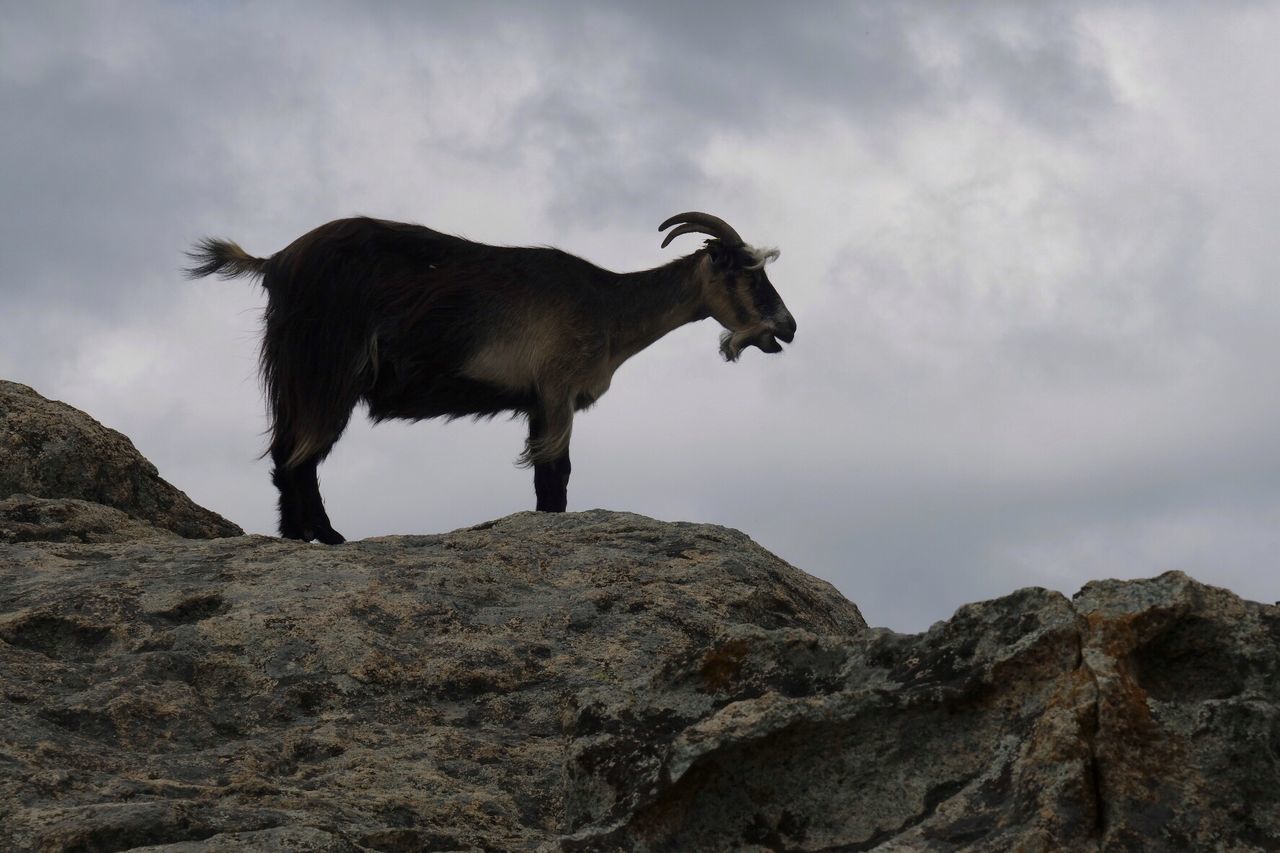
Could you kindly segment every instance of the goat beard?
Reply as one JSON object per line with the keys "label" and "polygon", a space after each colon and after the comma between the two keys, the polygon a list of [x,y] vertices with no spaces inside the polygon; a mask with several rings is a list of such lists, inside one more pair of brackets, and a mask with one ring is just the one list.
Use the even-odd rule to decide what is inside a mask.
{"label": "goat beard", "polygon": [[772,331],[764,327],[756,327],[751,329],[739,331],[723,331],[720,338],[720,351],[725,360],[729,362],[737,361],[743,350],[750,346],[754,346],[767,353],[777,353],[782,351],[782,347],[777,341]]}

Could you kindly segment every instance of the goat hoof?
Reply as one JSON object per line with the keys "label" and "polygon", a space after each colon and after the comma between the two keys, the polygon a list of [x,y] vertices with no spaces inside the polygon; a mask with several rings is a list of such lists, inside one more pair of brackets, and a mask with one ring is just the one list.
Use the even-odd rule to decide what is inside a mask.
{"label": "goat hoof", "polygon": [[337,545],[345,543],[345,538],[339,533],[331,528],[317,532],[315,537],[319,542],[329,545]]}

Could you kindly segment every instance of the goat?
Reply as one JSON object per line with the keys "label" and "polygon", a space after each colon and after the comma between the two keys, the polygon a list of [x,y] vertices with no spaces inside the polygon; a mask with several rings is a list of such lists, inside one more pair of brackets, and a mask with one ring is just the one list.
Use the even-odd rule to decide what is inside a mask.
{"label": "goat", "polygon": [[364,402],[373,421],[492,416],[506,411],[528,418],[528,437],[519,464],[533,467],[537,511],[565,512],[570,471],[569,447],[574,413],[591,405],[609,388],[612,376],[623,362],[677,327],[712,316],[724,327],[719,350],[731,362],[749,345],[774,354],[793,339],[797,325],[763,270],[779,252],[752,248],[722,218],[689,211],[662,222],[663,248],[682,233],[709,235],[700,250],[654,269],[620,275],[552,247],[493,247],[415,225],[361,217],[336,220],[312,230],[269,258],[252,257],[232,241],[205,238],[189,250],[188,278],[258,276],[268,296],[260,366],[269,406],[273,481],[279,492],[279,531],[284,538],[339,544],[346,540],[332,527],[319,492],[317,468],[342,434],[357,403]]}

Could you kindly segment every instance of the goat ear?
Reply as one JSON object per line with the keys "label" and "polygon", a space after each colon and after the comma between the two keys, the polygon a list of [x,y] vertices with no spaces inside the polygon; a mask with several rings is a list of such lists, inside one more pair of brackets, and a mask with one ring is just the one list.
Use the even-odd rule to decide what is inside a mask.
{"label": "goat ear", "polygon": [[707,240],[705,245],[712,260],[713,265],[717,270],[725,272],[734,272],[742,267],[742,261],[740,253],[729,247],[718,239]]}

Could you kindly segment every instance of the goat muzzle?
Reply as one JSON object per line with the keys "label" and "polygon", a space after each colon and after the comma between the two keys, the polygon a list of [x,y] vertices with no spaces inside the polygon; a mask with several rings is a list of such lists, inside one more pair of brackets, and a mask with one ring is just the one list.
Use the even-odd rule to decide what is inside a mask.
{"label": "goat muzzle", "polygon": [[797,325],[793,317],[788,313],[781,321],[776,324],[773,330],[773,334],[779,339],[788,344],[794,340]]}
{"label": "goat muzzle", "polygon": [[724,331],[721,336],[720,345],[721,354],[728,361],[736,361],[744,349],[753,346],[766,353],[775,354],[783,351],[783,347],[779,340],[790,344],[794,337],[794,323],[791,328],[763,326],[757,326],[750,329],[738,331]]}
{"label": "goat muzzle", "polygon": [[750,343],[756,346],[762,351],[766,353],[774,354],[782,352],[783,348],[782,344],[778,342],[777,338],[773,332],[766,332]]}

